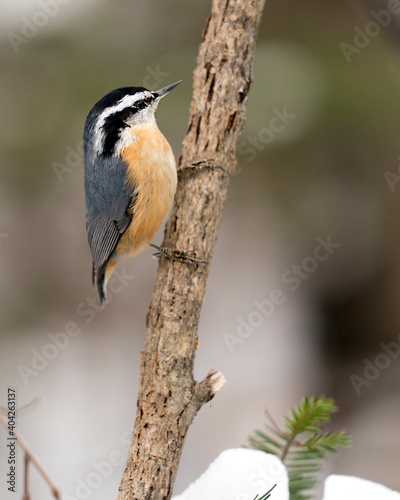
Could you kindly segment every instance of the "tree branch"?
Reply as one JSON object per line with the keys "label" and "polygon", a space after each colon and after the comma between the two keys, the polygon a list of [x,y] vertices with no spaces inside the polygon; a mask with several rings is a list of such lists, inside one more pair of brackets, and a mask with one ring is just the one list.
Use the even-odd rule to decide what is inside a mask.
{"label": "tree branch", "polygon": [[[197,336],[199,318],[210,261],[214,248],[230,178],[236,163],[235,153],[236,143],[244,125],[248,93],[251,81],[252,62],[258,27],[265,0],[214,0],[204,33],[194,74],[193,96],[190,111],[189,126],[179,161],[180,177],[173,210],[166,226],[163,246],[183,250],[195,250],[198,258],[206,262],[197,267],[161,258],[146,323],[147,327],[144,351],[141,356],[140,384],[137,416],[127,463],[120,487],[119,500],[170,499],[185,436],[189,426],[201,406],[211,399],[224,383],[223,375],[212,369],[202,383],[193,380],[193,363],[198,341]],[[224,169],[207,169],[192,173],[184,168],[189,164],[207,158]]]}
{"label": "tree branch", "polygon": [[[18,445],[24,452],[24,463],[25,473],[24,488],[25,492],[24,496],[26,497],[28,485],[27,482],[27,469],[30,461],[32,463],[47,484],[50,488],[55,499],[61,500],[61,494],[58,488],[53,481],[42,463],[38,457],[36,456],[20,433],[15,429],[14,434],[15,439]],[[6,430],[8,427],[8,422],[6,416],[0,408],[0,422]]]}

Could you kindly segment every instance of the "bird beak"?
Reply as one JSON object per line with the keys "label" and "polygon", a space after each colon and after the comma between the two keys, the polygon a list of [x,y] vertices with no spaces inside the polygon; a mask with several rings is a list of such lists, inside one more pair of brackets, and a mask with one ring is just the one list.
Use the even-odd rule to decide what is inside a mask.
{"label": "bird beak", "polygon": [[177,86],[183,81],[181,80],[177,82],[176,82],[161,89],[157,91],[152,92],[152,94],[156,97],[156,101],[158,101],[164,97]]}

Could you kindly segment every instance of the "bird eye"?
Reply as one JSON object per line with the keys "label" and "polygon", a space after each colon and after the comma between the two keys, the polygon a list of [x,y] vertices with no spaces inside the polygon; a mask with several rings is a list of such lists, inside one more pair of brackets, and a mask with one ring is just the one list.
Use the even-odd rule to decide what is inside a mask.
{"label": "bird eye", "polygon": [[133,109],[137,110],[141,110],[145,108],[151,103],[154,101],[154,97],[151,96],[144,99],[142,99],[134,103],[133,108]]}

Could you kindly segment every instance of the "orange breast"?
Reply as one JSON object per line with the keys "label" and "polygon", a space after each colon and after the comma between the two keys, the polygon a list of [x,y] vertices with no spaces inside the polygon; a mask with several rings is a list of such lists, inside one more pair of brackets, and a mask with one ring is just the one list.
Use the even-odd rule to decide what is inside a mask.
{"label": "orange breast", "polygon": [[131,223],[119,242],[116,249],[117,255],[132,256],[138,254],[151,242],[154,235],[171,208],[176,189],[177,181],[176,163],[170,146],[155,123],[134,127],[132,134],[132,143],[123,150],[121,155],[128,166],[126,183],[136,192],[135,204],[132,208],[133,218]]}

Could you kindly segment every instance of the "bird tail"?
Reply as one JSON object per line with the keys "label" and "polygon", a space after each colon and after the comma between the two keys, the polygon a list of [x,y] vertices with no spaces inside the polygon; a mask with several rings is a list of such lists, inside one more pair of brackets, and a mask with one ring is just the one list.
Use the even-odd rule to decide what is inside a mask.
{"label": "bird tail", "polygon": [[97,287],[100,303],[102,305],[107,302],[106,287],[105,274],[105,270],[102,271],[97,277],[96,281]]}
{"label": "bird tail", "polygon": [[116,260],[108,261],[106,264],[97,269],[93,263],[92,277],[93,285],[97,285],[97,289],[99,297],[100,302],[101,306],[107,302],[107,284],[110,277],[117,263]]}

